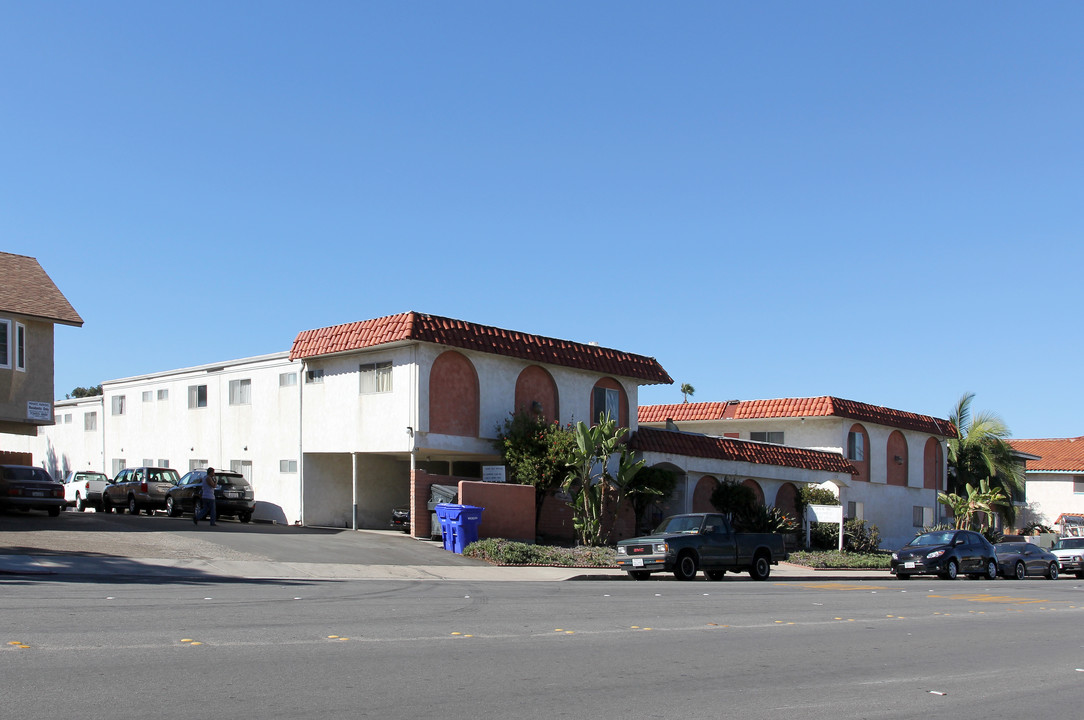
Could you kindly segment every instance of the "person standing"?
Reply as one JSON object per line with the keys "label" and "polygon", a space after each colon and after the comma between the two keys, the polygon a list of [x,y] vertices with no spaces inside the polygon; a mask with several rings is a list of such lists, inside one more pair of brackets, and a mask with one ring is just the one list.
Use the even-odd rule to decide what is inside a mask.
{"label": "person standing", "polygon": [[201,496],[202,506],[201,510],[193,515],[193,523],[198,525],[199,520],[209,515],[210,526],[215,526],[217,517],[215,491],[217,484],[214,468],[208,468],[201,486]]}

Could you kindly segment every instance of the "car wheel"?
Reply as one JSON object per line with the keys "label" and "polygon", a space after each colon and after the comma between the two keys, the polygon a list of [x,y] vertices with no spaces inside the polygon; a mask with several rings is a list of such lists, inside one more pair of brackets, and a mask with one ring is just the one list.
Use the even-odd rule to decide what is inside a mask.
{"label": "car wheel", "polygon": [[770,575],[771,569],[771,564],[768,556],[761,554],[755,557],[752,566],[749,571],[750,577],[754,580],[760,581],[767,580]]}
{"label": "car wheel", "polygon": [[675,577],[679,580],[687,581],[695,578],[697,571],[697,565],[696,560],[692,553],[687,552],[678,557],[674,572]]}
{"label": "car wheel", "polygon": [[56,506],[48,508],[48,515],[51,517],[59,517],[61,509],[59,506]]}
{"label": "car wheel", "polygon": [[75,500],[75,510],[79,512],[84,512],[86,508],[86,505],[81,495],[77,494]]}
{"label": "car wheel", "polygon": [[628,571],[629,576],[634,580],[640,581],[645,580],[649,578],[651,573],[647,571],[641,570]]}
{"label": "car wheel", "polygon": [[997,579],[998,573],[997,564],[994,559],[989,559],[986,566],[985,579],[988,580],[993,580]]}
{"label": "car wheel", "polygon": [[242,523],[249,523],[251,520],[251,513],[245,512],[246,513],[241,513],[237,515],[237,520]]}
{"label": "car wheel", "polygon": [[1021,580],[1025,579],[1026,575],[1026,566],[1022,561],[1018,561],[1015,566],[1014,571],[1013,578],[1017,580]]}
{"label": "car wheel", "polygon": [[958,562],[954,559],[947,561],[946,570],[942,573],[941,578],[948,580],[953,580],[957,579],[958,573]]}
{"label": "car wheel", "polygon": [[130,496],[128,502],[128,510],[129,514],[134,515],[139,515],[139,510],[134,496]]}
{"label": "car wheel", "polygon": [[193,507],[193,511],[194,515],[198,517],[202,513],[203,507],[203,503],[201,498],[194,499]]}
{"label": "car wheel", "polygon": [[1059,576],[1059,567],[1057,562],[1051,562],[1048,568],[1047,572],[1046,577],[1051,580],[1057,580]]}
{"label": "car wheel", "polygon": [[179,514],[176,510],[173,497],[171,496],[167,496],[166,501],[166,510],[167,516],[171,517],[175,517]]}
{"label": "car wheel", "polygon": [[709,570],[705,571],[705,575],[709,580],[714,581],[719,581],[723,579],[725,575],[726,571],[724,570]]}

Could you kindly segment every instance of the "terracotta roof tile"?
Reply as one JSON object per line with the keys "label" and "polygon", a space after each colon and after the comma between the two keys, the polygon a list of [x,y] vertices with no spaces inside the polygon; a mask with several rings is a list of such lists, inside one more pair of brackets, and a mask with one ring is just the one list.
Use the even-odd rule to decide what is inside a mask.
{"label": "terracotta roof tile", "polygon": [[84,322],[43,269],[35,258],[0,252],[0,310],[48,320],[67,325],[81,326]]}
{"label": "terracotta roof tile", "polygon": [[638,420],[642,423],[663,422],[668,418],[678,422],[742,419],[760,419],[835,416],[938,435],[944,437],[956,437],[955,428],[946,420],[904,411],[828,396],[806,398],[789,398],[718,403],[685,403],[664,405],[642,406],[638,407]]}
{"label": "terracotta roof tile", "polygon": [[648,383],[673,383],[672,379],[655,359],[602,347],[513,331],[415,312],[409,312],[382,318],[305,331],[297,334],[290,353],[290,359],[307,358],[362,349],[400,341],[419,341],[516,358],[530,361],[593,371],[605,374],[639,379]]}
{"label": "terracotta roof tile", "polygon": [[1008,441],[1014,449],[1027,454],[1038,456],[1042,459],[1035,461],[1027,460],[1027,471],[1076,472],[1084,472],[1084,436],[1075,438],[1055,439],[1012,439]]}
{"label": "terracotta roof tile", "polygon": [[677,455],[737,461],[856,475],[858,471],[839,453],[721,437],[717,437],[652,428],[640,427],[629,441],[629,448],[643,452],[657,452]]}

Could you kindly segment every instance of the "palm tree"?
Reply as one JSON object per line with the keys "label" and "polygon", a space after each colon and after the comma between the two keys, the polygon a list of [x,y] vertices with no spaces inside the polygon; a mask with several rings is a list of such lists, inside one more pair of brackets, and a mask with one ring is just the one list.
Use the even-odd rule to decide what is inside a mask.
{"label": "palm tree", "polygon": [[680,388],[684,398],[684,402],[688,404],[688,397],[695,394],[695,388],[691,384],[687,383],[683,383]]}
{"label": "palm tree", "polygon": [[[966,492],[967,486],[978,487],[983,480],[988,481],[991,490],[1000,489],[1008,499],[1022,495],[1024,481],[1020,466],[1007,439],[1010,433],[1006,423],[995,413],[987,411],[978,412],[972,418],[971,407],[974,393],[967,392],[961,397],[949,418],[956,430],[956,437],[948,440],[948,460],[949,488],[952,493]],[[1011,501],[996,506],[996,511],[1008,525],[1014,524],[1016,514],[1015,507]]]}

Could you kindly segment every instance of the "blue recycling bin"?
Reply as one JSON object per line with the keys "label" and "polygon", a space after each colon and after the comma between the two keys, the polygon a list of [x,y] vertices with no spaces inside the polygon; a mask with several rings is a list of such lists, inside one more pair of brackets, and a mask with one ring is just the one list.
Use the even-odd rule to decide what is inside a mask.
{"label": "blue recycling bin", "polygon": [[466,546],[478,540],[479,527],[484,508],[459,504],[439,503],[434,508],[442,528],[444,549],[461,554]]}

